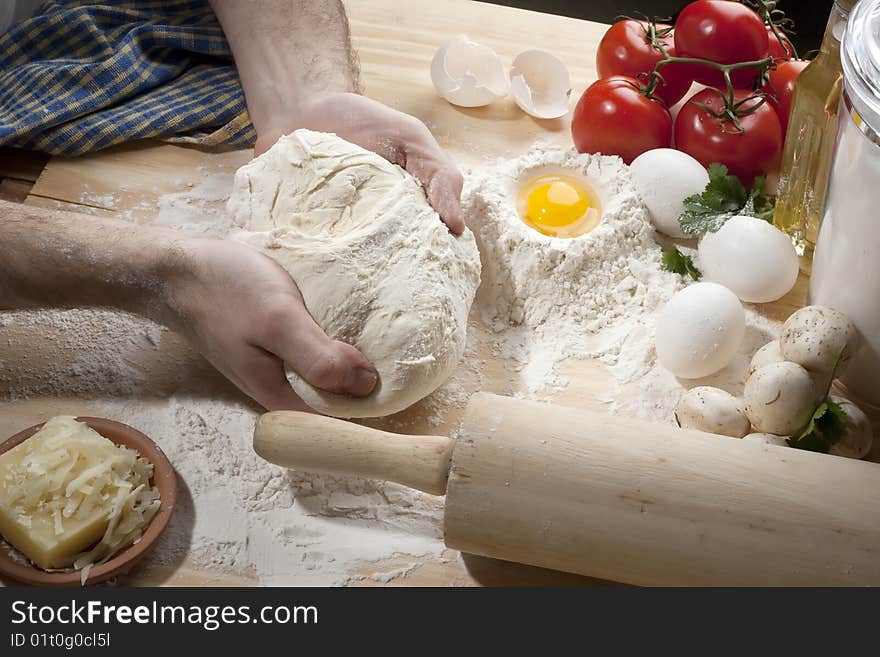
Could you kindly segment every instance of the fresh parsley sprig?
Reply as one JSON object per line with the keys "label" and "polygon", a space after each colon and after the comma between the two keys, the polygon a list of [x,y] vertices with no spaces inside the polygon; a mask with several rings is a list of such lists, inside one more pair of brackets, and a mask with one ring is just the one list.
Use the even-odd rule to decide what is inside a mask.
{"label": "fresh parsley sprig", "polygon": [[805,430],[797,437],[788,438],[786,442],[790,447],[817,452],[828,453],[831,447],[839,441],[846,430],[848,421],[847,414],[839,404],[827,400],[818,406]]}
{"label": "fresh parsley sprig", "polygon": [[688,275],[695,281],[699,280],[702,276],[701,271],[695,266],[691,257],[682,253],[676,246],[671,245],[662,249],[662,261],[661,265],[664,270],[683,275]]}
{"label": "fresh parsley sprig", "polygon": [[692,195],[684,200],[684,211],[679,220],[682,231],[689,236],[697,237],[709,232],[715,232],[731,217],[739,215],[751,216],[771,222],[776,198],[763,193],[765,179],[761,176],[757,177],[751,190],[747,190],[736,176],[729,175],[727,167],[718,163],[713,163],[708,167],[709,181],[703,193]]}

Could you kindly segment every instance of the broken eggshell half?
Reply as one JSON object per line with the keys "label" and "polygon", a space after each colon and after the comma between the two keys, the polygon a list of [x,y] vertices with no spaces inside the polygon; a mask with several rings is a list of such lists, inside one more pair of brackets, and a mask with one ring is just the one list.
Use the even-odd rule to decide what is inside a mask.
{"label": "broken eggshell half", "polygon": [[472,40],[465,35],[459,35],[450,39],[438,48],[433,58],[431,66],[431,75],[432,81],[439,95],[452,104],[463,107],[478,107],[486,105],[507,95],[510,87],[509,80],[498,55],[490,48]]}
{"label": "broken eggshell half", "polygon": [[563,116],[569,112],[569,98],[571,94],[571,85],[569,73],[563,62],[549,52],[538,50],[528,50],[521,53],[514,59],[510,75],[510,89],[517,105],[529,115],[542,119],[555,119]]}

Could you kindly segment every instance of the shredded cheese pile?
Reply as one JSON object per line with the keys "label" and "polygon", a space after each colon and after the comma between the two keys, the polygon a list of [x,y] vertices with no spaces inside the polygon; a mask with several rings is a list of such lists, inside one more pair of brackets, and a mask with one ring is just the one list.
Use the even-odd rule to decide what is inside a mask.
{"label": "shredded cheese pile", "polygon": [[143,531],[160,507],[159,491],[150,484],[154,466],[134,450],[114,443],[72,417],[60,416],[47,421],[43,429],[24,443],[25,455],[20,463],[9,469],[5,481],[7,494],[21,524],[29,527],[37,514],[54,519],[55,536],[63,536],[66,521],[89,518],[96,513],[106,514],[109,523],[101,540],[88,551],[70,556],[68,566],[82,571],[81,579],[84,583],[92,566],[105,561],[121,550],[139,541]]}

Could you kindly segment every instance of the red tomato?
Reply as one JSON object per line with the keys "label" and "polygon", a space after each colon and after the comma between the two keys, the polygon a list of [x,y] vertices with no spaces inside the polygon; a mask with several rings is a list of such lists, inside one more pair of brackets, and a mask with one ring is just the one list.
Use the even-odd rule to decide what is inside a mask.
{"label": "red tomato", "polygon": [[768,98],[768,100],[775,109],[780,122],[783,138],[786,133],[795,83],[797,78],[809,62],[801,60],[779,61],[770,71],[769,81],[764,90],[775,95],[776,99]]}
{"label": "red tomato", "polygon": [[669,112],[662,101],[647,97],[643,94],[636,79],[624,76],[614,76],[598,80],[585,90],[574,111],[572,122],[572,137],[578,152],[618,155],[628,164],[640,154],[654,148],[669,147],[671,142],[672,122]]}
{"label": "red tomato", "polygon": [[789,44],[781,42],[773,33],[769,27],[766,27],[768,35],[769,49],[769,55],[775,60],[787,60],[792,58],[794,54]]}
{"label": "red tomato", "polygon": [[[646,23],[626,18],[614,24],[606,31],[598,47],[596,58],[597,71],[600,78],[621,75],[639,79],[641,76],[649,74],[663,57],[662,51],[651,44],[646,35]],[[662,67],[662,74],[665,82],[660,84],[654,92],[670,106],[678,102],[690,86],[691,80],[684,77],[679,64],[670,64]],[[672,32],[659,39],[670,55],[674,57],[675,51]],[[668,24],[658,23],[657,28],[661,29],[670,28]]]}
{"label": "red tomato", "polygon": [[[697,94],[682,107],[675,122],[674,133],[676,148],[687,153],[706,166],[713,162],[719,162],[727,166],[730,173],[739,177],[744,185],[750,186],[756,175],[771,173],[777,170],[782,148],[782,132],[776,113],[768,103],[763,103],[751,113],[740,117],[741,133],[730,120],[714,118],[697,104],[702,104],[717,112],[723,109],[723,99],[715,90],[707,89]],[[747,96],[750,92],[739,92],[735,94],[738,101]]]}
{"label": "red tomato", "polygon": [[[767,31],[761,18],[750,8],[733,0],[698,0],[689,4],[683,9],[675,23],[674,42],[680,56],[701,58],[722,64],[731,64],[764,59],[769,55],[769,41]],[[712,67],[703,67],[695,71],[696,81],[712,86],[723,86],[723,75]],[[756,68],[737,69],[730,75],[736,88],[750,87],[759,72]]]}

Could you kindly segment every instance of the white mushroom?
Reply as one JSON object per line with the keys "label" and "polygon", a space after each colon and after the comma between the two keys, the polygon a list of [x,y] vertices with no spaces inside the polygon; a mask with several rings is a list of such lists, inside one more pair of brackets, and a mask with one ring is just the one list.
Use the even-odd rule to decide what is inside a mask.
{"label": "white mushroom", "polygon": [[746,378],[751,377],[757,369],[771,363],[781,362],[786,360],[782,354],[780,346],[780,342],[778,339],[768,343],[756,351],[751,360],[747,373]]}
{"label": "white mushroom", "polygon": [[739,438],[749,433],[750,425],[739,400],[724,390],[707,386],[700,386],[688,390],[676,406],[675,416],[679,426]]}
{"label": "white mushroom", "polygon": [[807,425],[816,407],[816,392],[813,380],[809,373],[800,365],[789,362],[778,362],[765,365],[756,370],[746,381],[744,392],[745,412],[752,425],[758,432],[789,436],[794,434]]}
{"label": "white mushroom", "polygon": [[864,458],[870,450],[873,442],[873,434],[871,424],[864,412],[850,400],[833,395],[830,400],[838,404],[843,409],[847,416],[846,428],[839,441],[830,448],[829,453],[834,455],[858,459]]}
{"label": "white mushroom", "polygon": [[790,316],[783,326],[780,342],[781,351],[785,359],[799,364],[813,372],[832,372],[837,365],[836,376],[841,374],[846,364],[858,348],[858,335],[855,328],[845,315],[831,308],[815,305],[801,308]]}
{"label": "white mushroom", "polygon": [[753,442],[761,444],[769,444],[781,446],[787,446],[787,437],[768,433],[750,433],[742,438],[743,441]]}

